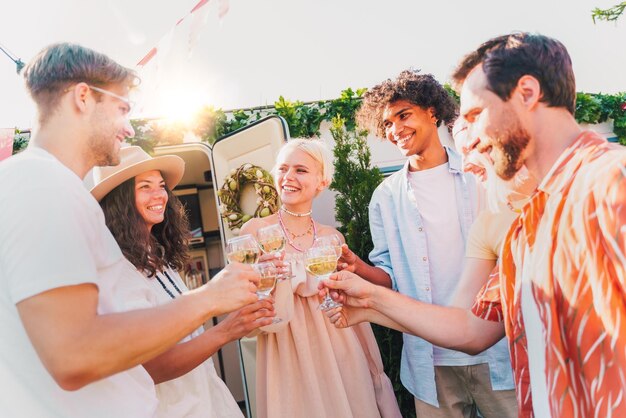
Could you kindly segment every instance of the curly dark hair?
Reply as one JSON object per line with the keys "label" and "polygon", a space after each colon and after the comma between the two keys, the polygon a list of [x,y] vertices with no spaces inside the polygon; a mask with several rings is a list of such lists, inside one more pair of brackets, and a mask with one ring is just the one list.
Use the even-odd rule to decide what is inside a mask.
{"label": "curly dark hair", "polygon": [[401,72],[395,80],[388,79],[376,86],[370,89],[364,94],[362,103],[356,117],[359,126],[366,129],[373,130],[379,137],[384,138],[385,134],[382,115],[386,106],[397,101],[405,100],[425,110],[433,107],[438,127],[444,121],[448,124],[453,123],[457,115],[457,105],[444,88],[431,74],[419,74],[419,70],[406,70]]}
{"label": "curly dark hair", "polygon": [[145,222],[137,210],[135,204],[135,179],[131,178],[115,188],[102,199],[100,203],[104,213],[106,223],[120,247],[125,257],[139,270],[151,277],[158,271],[168,266],[178,270],[184,269],[189,258],[188,252],[190,232],[188,219],[184,207],[178,198],[166,187],[168,198],[163,222],[153,226],[150,232],[146,229]]}
{"label": "curly dark hair", "polygon": [[540,101],[545,103],[552,107],[561,107],[566,109],[573,115],[575,111],[576,91],[574,74],[571,59],[565,46],[558,40],[538,34],[519,32],[496,37],[485,42],[476,49],[464,57],[455,70],[452,76],[458,90],[471,71],[477,66],[482,64],[487,80],[489,90],[498,95],[501,100],[508,101],[520,78],[525,75],[531,75],[539,81],[542,95]]}

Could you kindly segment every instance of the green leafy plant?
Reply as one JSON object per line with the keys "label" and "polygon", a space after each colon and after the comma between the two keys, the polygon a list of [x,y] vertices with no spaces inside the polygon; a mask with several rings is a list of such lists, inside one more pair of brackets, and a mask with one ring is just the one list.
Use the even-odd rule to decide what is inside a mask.
{"label": "green leafy plant", "polygon": [[620,18],[626,9],[626,0],[613,6],[607,9],[596,8],[592,10],[592,18],[595,24],[598,20],[601,21],[615,21]]}
{"label": "green leafy plant", "polygon": [[151,154],[153,151],[156,142],[153,138],[152,133],[152,125],[150,120],[146,119],[134,119],[136,120],[131,120],[131,124],[135,133],[134,138],[128,138],[127,141],[130,145],[139,146],[147,152]]}
{"label": "green leafy plant", "polygon": [[319,105],[307,105],[300,101],[291,102],[280,96],[278,101],[274,103],[275,112],[285,119],[290,129],[290,135],[293,137],[302,137],[306,138],[319,135],[319,128],[323,117]]}
{"label": "green leafy plant", "polygon": [[576,100],[576,109],[575,114],[576,120],[580,123],[587,123],[589,124],[598,122],[602,114],[602,103],[599,98],[593,95],[585,93],[577,93]]}
{"label": "green leafy plant", "polygon": [[608,114],[607,117],[613,119],[614,123],[613,131],[617,136],[621,145],[626,145],[626,91],[618,94],[609,96],[603,96],[603,102],[608,110]]}
{"label": "green leafy plant", "polygon": [[371,236],[369,229],[369,219],[367,210],[372,193],[384,178],[378,167],[371,167],[371,153],[367,144],[367,131],[361,130],[347,130],[345,126],[345,119],[338,115],[332,120],[330,131],[336,143],[333,150],[335,157],[335,177],[329,188],[338,192],[335,201],[336,220],[341,224],[340,230],[346,238],[346,243],[358,256],[365,260],[372,248]]}
{"label": "green leafy plant", "polygon": [[446,82],[443,86],[447,93],[454,99],[458,106],[460,103],[460,97],[456,90],[453,88],[451,84],[447,83]]}
{"label": "green leafy plant", "polygon": [[17,128],[15,128],[14,135],[12,150],[12,155],[16,154],[24,150],[27,146],[29,141],[30,135],[30,131],[21,131]]}
{"label": "green leafy plant", "polygon": [[347,130],[351,131],[356,129],[356,123],[355,118],[356,112],[360,106],[362,96],[366,91],[368,89],[362,88],[355,91],[349,88],[342,91],[339,98],[325,102],[322,102],[321,106],[325,108],[324,120],[332,121],[337,116],[341,117]]}
{"label": "green leafy plant", "polygon": [[222,132],[221,131],[222,136],[228,133],[235,131],[244,127],[262,118],[262,114],[260,110],[235,110],[232,114],[231,119],[227,120],[224,125]]}
{"label": "green leafy plant", "polygon": [[224,135],[227,118],[224,112],[220,109],[216,109],[210,106],[204,106],[195,115],[191,124],[191,131],[202,141],[212,144],[220,137]]}
{"label": "green leafy plant", "polygon": [[613,131],[616,135],[620,144],[626,145],[626,92],[622,92],[613,95],[585,93],[577,93],[575,117],[578,123],[596,124],[612,119],[614,124]]}

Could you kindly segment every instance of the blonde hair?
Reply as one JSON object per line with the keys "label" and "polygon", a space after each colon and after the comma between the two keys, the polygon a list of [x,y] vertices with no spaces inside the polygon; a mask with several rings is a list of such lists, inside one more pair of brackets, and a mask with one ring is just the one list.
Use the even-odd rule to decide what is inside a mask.
{"label": "blonde hair", "polygon": [[[322,173],[322,177],[328,186],[332,181],[334,172],[333,153],[323,141],[316,139],[292,138],[281,148],[276,158],[277,162],[287,153],[297,149],[302,150],[320,164]],[[271,172],[276,175],[277,166],[275,166]]]}

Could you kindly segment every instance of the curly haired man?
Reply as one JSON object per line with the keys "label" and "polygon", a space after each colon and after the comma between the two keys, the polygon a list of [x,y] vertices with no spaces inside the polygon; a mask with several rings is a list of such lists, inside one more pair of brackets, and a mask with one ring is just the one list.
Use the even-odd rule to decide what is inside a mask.
{"label": "curly haired man", "polygon": [[[408,158],[403,168],[385,180],[374,192],[369,206],[370,224],[374,248],[370,254],[371,266],[350,253],[344,258],[345,268],[372,282],[395,290],[423,302],[444,306],[448,305],[462,273],[467,234],[478,212],[479,201],[476,184],[472,175],[463,173],[460,155],[442,145],[437,129],[443,122],[452,123],[457,113],[455,104],[443,87],[432,75],[406,70],[394,80],[387,80],[369,90],[365,95],[358,116],[359,124],[374,130],[378,135],[390,141]],[[484,417],[515,417],[515,394],[506,340],[474,356],[457,351],[441,348],[413,335],[404,334],[401,374],[402,383],[414,395],[417,417],[475,417],[478,409]]]}

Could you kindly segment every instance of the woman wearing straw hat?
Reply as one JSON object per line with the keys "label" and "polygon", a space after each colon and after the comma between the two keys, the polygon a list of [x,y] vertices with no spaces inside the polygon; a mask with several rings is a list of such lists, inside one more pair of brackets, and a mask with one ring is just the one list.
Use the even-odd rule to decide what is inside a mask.
{"label": "woman wearing straw hat", "polygon": [[[188,290],[177,272],[185,267],[187,259],[189,229],[184,207],[171,191],[181,180],[184,170],[184,161],[176,156],[151,157],[139,147],[132,146],[121,150],[121,165],[113,167],[96,167],[93,173],[95,185],[90,192],[101,204],[108,226],[127,259],[128,280],[123,281],[123,288],[114,289],[117,310],[121,311],[151,307],[167,303]],[[270,324],[274,314],[271,300],[261,300],[231,314],[218,325],[204,332],[199,328],[173,348],[143,365],[155,382],[159,402],[158,417],[242,417],[239,407],[225,385],[217,376],[211,357],[224,344],[242,337],[258,327]]]}

